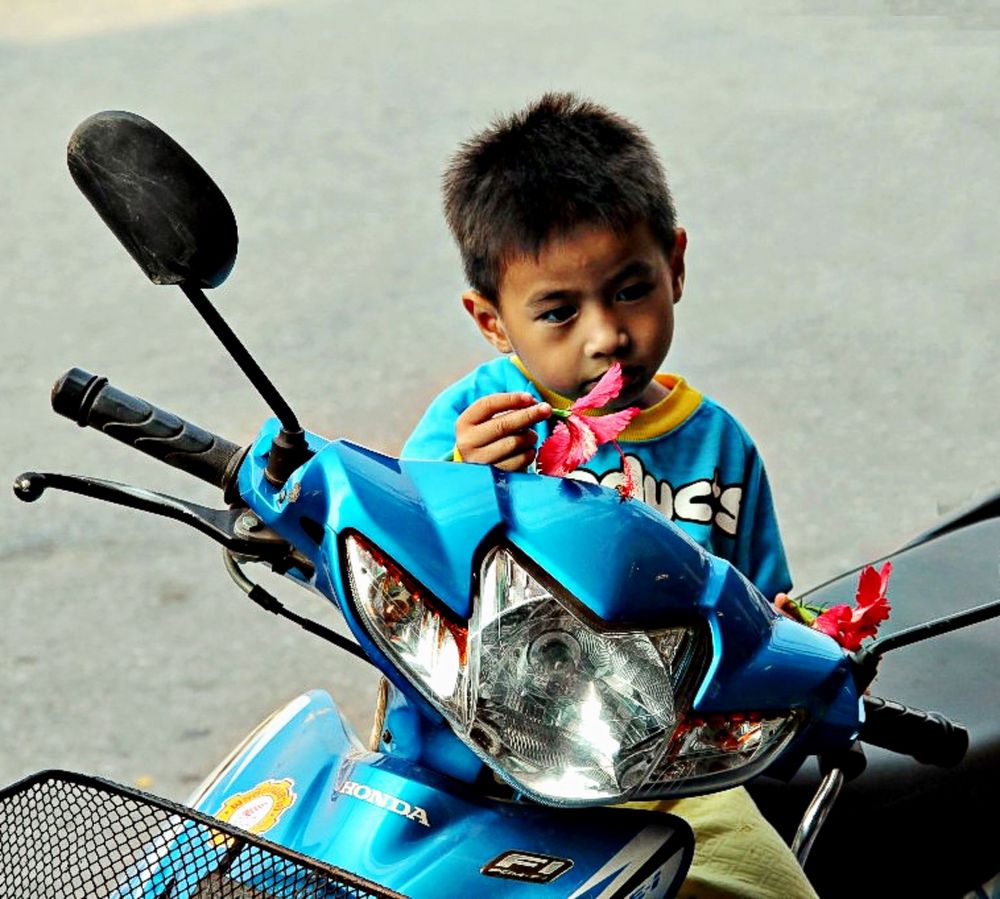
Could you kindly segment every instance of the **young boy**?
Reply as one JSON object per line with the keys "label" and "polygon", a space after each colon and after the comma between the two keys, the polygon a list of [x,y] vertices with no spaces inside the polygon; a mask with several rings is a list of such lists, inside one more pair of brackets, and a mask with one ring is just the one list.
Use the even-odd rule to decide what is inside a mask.
{"label": "young boy", "polygon": [[772,600],[791,585],[764,467],[749,435],[730,414],[675,375],[657,373],[672,343],[675,305],[682,297],[687,236],[677,221],[663,172],[652,147],[637,127],[603,108],[568,95],[550,94],[520,113],[499,122],[462,146],[443,179],[445,212],[472,288],[461,299],[484,337],[503,355],[481,366],[436,397],[403,448],[402,456],[493,464],[507,470],[528,470],[540,438],[550,432],[552,407],[564,408],[587,392],[615,361],[621,364],[626,386],[605,412],[637,405],[642,411],[618,437],[626,461],[608,444],[571,476],[614,487],[624,484],[623,464],[629,464],[639,497],[659,510],[713,554],[727,559]]}
{"label": "young boy", "polygon": [[[443,179],[445,212],[472,288],[461,297],[465,309],[501,357],[479,367],[435,398],[404,447],[401,456],[490,464],[506,470],[529,470],[540,438],[552,430],[551,412],[586,394],[615,361],[622,366],[626,386],[604,412],[638,405],[641,410],[618,439],[626,461],[608,444],[572,476],[613,487],[626,483],[622,465],[629,464],[637,493],[713,553],[732,561],[769,599],[790,589],[790,579],[763,464],[749,436],[730,414],[675,375],[657,373],[674,337],[674,307],[683,294],[686,233],[679,227],[661,166],[648,140],[636,126],[597,105],[563,94],[549,94],[520,113],[498,122],[459,148]],[[815,897],[793,857],[741,788],[705,797],[635,804],[674,812],[691,822],[698,843],[682,897]]]}

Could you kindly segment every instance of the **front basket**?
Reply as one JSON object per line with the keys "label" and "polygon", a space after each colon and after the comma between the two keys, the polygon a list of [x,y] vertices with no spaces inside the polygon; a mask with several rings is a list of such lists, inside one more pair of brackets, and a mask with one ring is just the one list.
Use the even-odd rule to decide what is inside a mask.
{"label": "front basket", "polygon": [[54,899],[104,897],[115,899],[324,899],[398,899],[400,894],[268,842],[191,809],[102,779],[61,771],[44,771],[0,791],[0,899]]}

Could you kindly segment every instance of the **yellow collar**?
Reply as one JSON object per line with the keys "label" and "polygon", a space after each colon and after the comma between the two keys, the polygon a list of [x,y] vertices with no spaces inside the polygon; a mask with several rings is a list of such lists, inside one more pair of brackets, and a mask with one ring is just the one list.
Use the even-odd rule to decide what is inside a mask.
{"label": "yellow collar", "polygon": [[[619,440],[629,442],[651,440],[660,437],[679,426],[689,418],[701,404],[702,394],[687,384],[684,378],[676,374],[658,373],[654,378],[670,392],[663,399],[640,412],[620,434]],[[517,356],[510,356],[511,360],[517,367],[534,385],[544,400],[559,409],[568,409],[572,404],[571,400],[547,389],[541,385],[531,376]]]}

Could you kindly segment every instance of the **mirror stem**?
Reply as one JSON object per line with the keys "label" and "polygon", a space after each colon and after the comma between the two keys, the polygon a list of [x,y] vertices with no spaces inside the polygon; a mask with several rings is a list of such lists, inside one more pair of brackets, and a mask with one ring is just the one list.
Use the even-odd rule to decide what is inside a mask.
{"label": "mirror stem", "polygon": [[181,282],[180,287],[191,303],[280,421],[282,428],[281,432],[275,439],[268,461],[266,476],[270,482],[278,486],[282,486],[292,472],[312,456],[312,452],[308,448],[304,432],[293,411],[198,285]]}

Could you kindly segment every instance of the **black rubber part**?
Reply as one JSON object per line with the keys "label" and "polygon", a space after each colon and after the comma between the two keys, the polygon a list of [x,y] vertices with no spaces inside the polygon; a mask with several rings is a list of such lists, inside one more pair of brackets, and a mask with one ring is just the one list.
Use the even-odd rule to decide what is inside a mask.
{"label": "black rubber part", "polygon": [[964,758],[969,748],[969,734],[966,728],[937,713],[911,708],[897,702],[872,696],[864,696],[866,719],[861,734],[861,741],[910,756],[922,763],[946,767],[958,765]]}
{"label": "black rubber part", "polygon": [[142,399],[111,386],[105,378],[93,375],[79,368],[72,368],[59,378],[52,389],[52,407],[57,413],[74,421],[81,426],[88,426],[213,485],[225,489],[242,454],[242,448],[236,444],[155,406]]}

